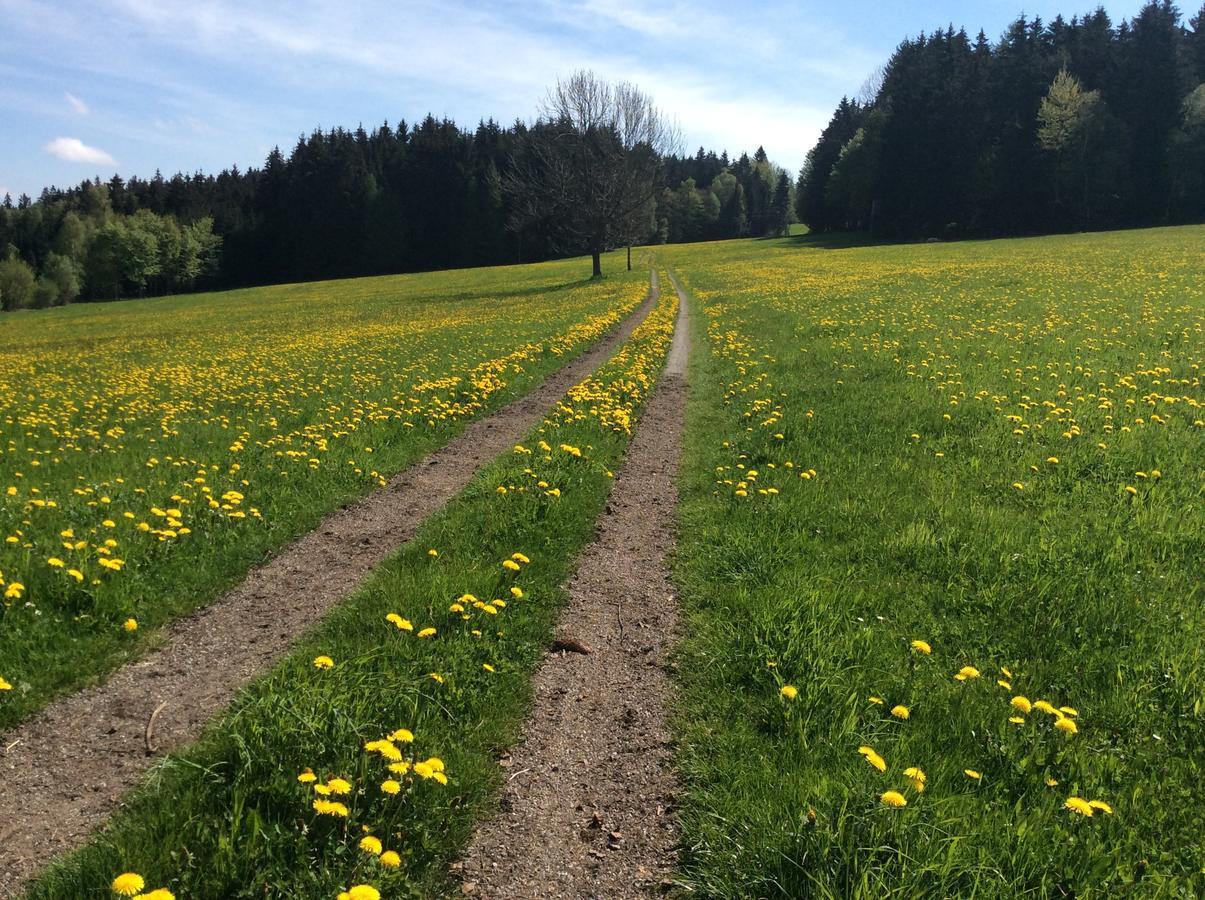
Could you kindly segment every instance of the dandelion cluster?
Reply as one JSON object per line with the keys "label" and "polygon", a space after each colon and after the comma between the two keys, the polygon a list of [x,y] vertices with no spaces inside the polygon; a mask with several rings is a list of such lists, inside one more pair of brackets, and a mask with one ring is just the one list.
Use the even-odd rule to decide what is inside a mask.
{"label": "dandelion cluster", "polygon": [[[987,716],[976,721],[994,722],[1002,732],[1001,722],[1025,727],[1027,736],[1019,750],[1023,757],[1044,760],[1044,764],[1032,772],[1048,788],[1057,787],[1061,782],[1054,772],[1075,769],[1075,755],[1066,743],[1079,733],[1079,710],[1067,705],[1058,706],[1046,699],[1031,700],[1022,694],[1010,694],[1018,677],[1008,666],[1001,666],[994,687],[976,687],[985,680],[979,667],[962,665],[951,680],[960,685],[953,693],[943,694],[939,687],[941,659],[928,640],[914,639],[909,642],[910,655],[925,660],[922,666],[911,665],[907,690],[914,696],[923,697],[925,709],[943,721],[949,721],[953,708],[974,704],[982,707]],[[928,786],[928,776],[920,766],[911,764],[896,771],[876,749],[864,743],[856,751],[877,772],[900,782],[898,786],[879,793],[880,803],[893,808],[908,806],[907,793],[923,794]],[[1063,808],[1088,818],[1098,811],[1112,816],[1113,807],[1103,800],[1087,800],[1072,796],[1063,803]],[[873,694],[866,697],[870,709],[886,710],[887,717],[907,724],[912,717],[911,707],[899,702],[887,709],[888,700]],[[976,760],[975,765],[962,768],[960,773],[969,783],[978,784],[986,780],[980,761]],[[1055,732],[1065,740],[1050,743]]]}
{"label": "dandelion cluster", "polygon": [[112,891],[118,896],[135,900],[175,900],[174,894],[166,888],[159,888],[144,892],[145,886],[145,880],[140,874],[132,872],[125,872],[115,877],[112,881],[110,886]]}
{"label": "dandelion cluster", "polygon": [[[545,288],[516,303],[498,300],[489,288],[512,289],[500,275],[446,274],[407,279],[374,279],[340,285],[300,285],[256,290],[255,301],[229,310],[223,297],[170,306],[75,310],[20,324],[0,355],[0,582],[7,643],[70,648],[80,634],[134,632],[136,619],[157,623],[173,592],[170,571],[213,568],[218,582],[230,576],[231,548],[246,540],[267,544],[288,536],[301,494],[314,491],[340,496],[384,483],[386,469],[407,461],[407,450],[496,404],[498,394],[557,358],[596,340],[639,303],[644,287],[635,281],[574,287],[572,304],[545,274]],[[55,665],[2,673],[11,680],[39,680],[72,667]],[[453,302],[425,302],[444,293],[461,296]]]}

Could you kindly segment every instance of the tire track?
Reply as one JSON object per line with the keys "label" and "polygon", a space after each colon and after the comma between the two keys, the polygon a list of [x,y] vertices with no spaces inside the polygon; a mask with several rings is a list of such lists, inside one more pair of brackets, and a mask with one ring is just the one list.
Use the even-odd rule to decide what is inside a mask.
{"label": "tire track", "polygon": [[386,486],[324,519],[317,528],[248,573],[243,582],[212,604],[165,627],[164,644],[112,673],[104,683],[59,699],[0,738],[0,892],[11,897],[55,857],[78,847],[119,807],[124,795],[162,755],[199,737],[207,723],[234,698],[239,690],[270,666],[329,609],[351,594],[370,570],[412,536],[422,522],[460,491],[483,465],[524,437],[569,389],[610,357],[655,306],[660,292],[654,272],[647,300],[609,335],[520,398],[469,425],[459,436],[390,479]]}
{"label": "tire track", "polygon": [[569,584],[570,600],[561,617],[555,646],[591,650],[587,653],[552,652],[534,675],[534,703],[520,743],[505,762],[511,772],[496,816],[478,829],[464,860],[455,867],[463,893],[491,898],[573,897],[626,898],[647,896],[671,876],[678,831],[671,813],[678,786],[671,770],[667,708],[672,687],[666,666],[677,623],[677,606],[667,560],[673,549],[678,472],[686,390],[685,377],[689,346],[689,315],[685,294],[675,281],[680,303],[675,334],[664,373],[649,399],[612,490],[593,543],[582,554]]}

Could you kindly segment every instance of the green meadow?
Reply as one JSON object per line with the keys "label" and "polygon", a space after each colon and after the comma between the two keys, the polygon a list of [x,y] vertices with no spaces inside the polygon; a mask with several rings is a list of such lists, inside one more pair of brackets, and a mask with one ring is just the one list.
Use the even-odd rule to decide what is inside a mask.
{"label": "green meadow", "polygon": [[687,627],[681,654],[678,763],[684,780],[682,882],[698,896],[862,897],[1195,896],[1205,889],[1203,769],[1205,758],[1202,467],[1205,298],[1204,229],[1197,227],[1034,239],[839,249],[811,237],[668,248],[659,255],[690,287],[700,312],[691,384],[678,568]]}

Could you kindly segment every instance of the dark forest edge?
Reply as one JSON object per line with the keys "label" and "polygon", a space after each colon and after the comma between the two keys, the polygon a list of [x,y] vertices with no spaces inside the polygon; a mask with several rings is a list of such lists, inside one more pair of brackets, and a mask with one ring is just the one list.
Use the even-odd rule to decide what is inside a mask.
{"label": "dark forest edge", "polygon": [[996,236],[1191,223],[1205,218],[1205,5],[1184,28],[1178,9],[1167,0],[1147,3],[1134,18],[1115,27],[1103,8],[1069,21],[1018,18],[994,46],[981,31],[974,40],[952,28],[904,41],[858,100],[843,99],[803,166],[796,194],[796,214],[816,232],[857,230],[894,240]]}
{"label": "dark forest edge", "polygon": [[[784,234],[796,218],[817,233],[856,230],[891,240],[1000,236],[1197,222],[1205,213],[1205,7],[1185,25],[1169,0],[1153,0],[1132,19],[1115,27],[1103,9],[1067,21],[1018,18],[997,43],[950,28],[904,41],[858,99],[843,99],[795,182],[761,150],[736,159],[700,148],[696,155],[660,154],[656,201],[636,231],[635,242],[677,242]],[[287,158],[277,147],[261,168],[150,178],[95,180],[0,205],[0,308],[9,309],[95,299],[533,261],[591,250],[564,246],[548,223],[520,215],[505,186],[541,125],[481,123],[473,132],[429,115],[416,126],[320,130],[300,139]]]}

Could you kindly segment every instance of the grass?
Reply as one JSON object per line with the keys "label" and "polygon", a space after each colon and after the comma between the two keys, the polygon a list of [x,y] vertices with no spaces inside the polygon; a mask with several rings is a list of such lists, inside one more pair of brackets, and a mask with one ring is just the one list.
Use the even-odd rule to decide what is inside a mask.
{"label": "grass", "polygon": [[[1205,746],[1202,471],[1203,227],[976,243],[819,250],[793,239],[666,248],[660,257],[682,275],[698,301],[677,565],[688,635],[680,653],[679,766],[684,780],[682,882],[701,897],[852,897],[1197,896],[1205,892]],[[1108,804],[1087,817],[1064,806],[1071,797]],[[889,807],[880,796],[896,790],[907,806]],[[912,649],[914,639],[929,642],[930,656]],[[1023,710],[1042,699],[1055,711]]]}
{"label": "grass", "polygon": [[0,729],[13,725],[60,693],[95,679],[154,643],[160,625],[215,598],[269,552],[311,529],[323,515],[370,489],[458,433],[465,423],[515,397],[590,344],[638,304],[646,291],[645,273],[624,273],[598,284],[580,281],[580,260],[539,265],[281,286],[198,296],[79,306],[3,317],[0,359],[0,631]]}
{"label": "grass", "polygon": [[[667,352],[678,301],[668,293],[619,353],[570,393],[521,446],[492,464],[306,637],[292,654],[244,693],[196,747],[162,762],[97,840],[53,868],[30,891],[33,898],[109,896],[109,882],[123,871],[135,870],[152,886],[166,885],[178,897],[247,898],[269,896],[332,898],[356,884],[372,885],[390,897],[427,896],[447,889],[446,865],[460,849],[501,781],[496,754],[512,742],[529,696],[529,676],[546,645],[572,562],[591,535],[635,420]],[[367,833],[400,858],[396,868],[359,846]],[[372,745],[402,727],[411,733]],[[343,805],[317,812],[314,800]],[[382,791],[387,778],[397,782],[397,794]],[[405,772],[390,772],[391,759],[404,764]],[[297,780],[308,769],[315,774],[311,784]],[[347,794],[334,778],[349,781]]]}

